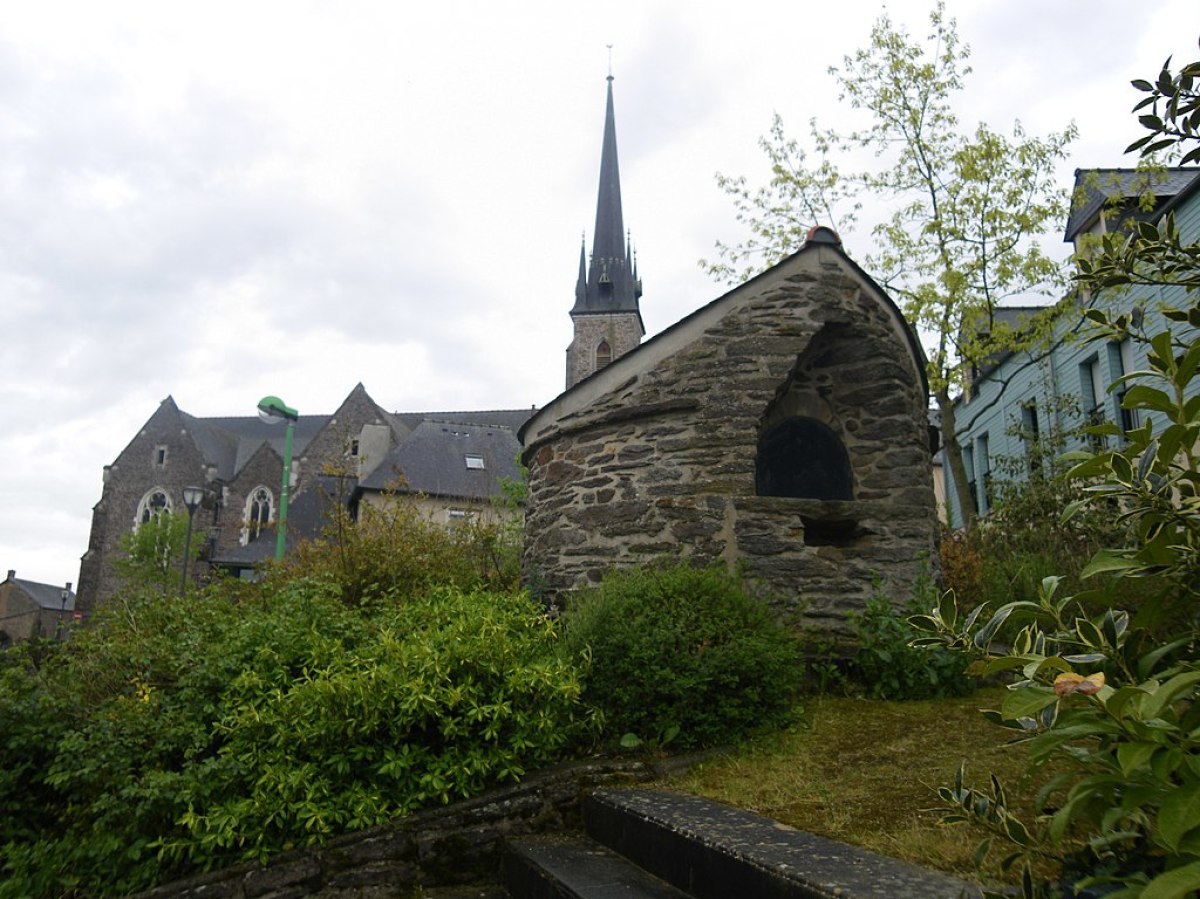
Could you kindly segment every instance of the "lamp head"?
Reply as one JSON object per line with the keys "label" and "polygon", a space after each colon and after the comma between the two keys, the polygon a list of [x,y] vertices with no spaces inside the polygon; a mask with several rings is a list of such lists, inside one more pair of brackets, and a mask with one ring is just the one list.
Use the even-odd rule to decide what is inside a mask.
{"label": "lamp head", "polygon": [[193,486],[183,487],[183,500],[189,514],[193,514],[203,501],[205,494],[207,491],[203,488]]}
{"label": "lamp head", "polygon": [[259,416],[264,422],[272,424],[284,421],[295,422],[298,418],[298,411],[288,406],[277,396],[266,396],[260,400],[257,407]]}

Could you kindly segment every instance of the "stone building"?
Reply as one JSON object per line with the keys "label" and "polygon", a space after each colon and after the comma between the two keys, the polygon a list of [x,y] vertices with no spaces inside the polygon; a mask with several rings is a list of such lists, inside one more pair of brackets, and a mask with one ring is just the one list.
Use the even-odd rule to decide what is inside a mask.
{"label": "stone building", "polygon": [[683,558],[739,564],[767,588],[779,613],[837,629],[850,609],[861,607],[879,577],[896,600],[903,598],[935,547],[936,525],[923,353],[906,322],[889,297],[846,255],[832,230],[816,227],[801,250],[583,379],[534,415],[520,431],[529,478],[525,564],[529,582],[553,597],[598,580],[612,567]]}
{"label": "stone building", "polygon": [[17,578],[15,570],[8,570],[6,579],[0,583],[0,649],[15,643],[37,638],[65,639],[74,620],[76,595],[68,582],[64,587]]}
{"label": "stone building", "polygon": [[[283,466],[285,426],[264,423],[257,416],[198,418],[181,411],[168,396],[129,444],[105,470],[102,497],[95,507],[88,549],[81,561],[78,604],[85,615],[121,587],[112,562],[122,554],[122,537],[162,511],[186,514],[182,496],[185,486],[206,488],[208,498],[195,514],[195,538],[205,545],[196,573],[201,576],[211,565],[244,577],[274,555]],[[529,416],[530,410],[429,413],[392,413],[381,408],[359,383],[333,414],[300,415],[295,426],[287,524],[288,545],[319,533],[337,506],[354,511],[360,503],[379,502],[384,495],[415,494],[427,515],[448,523],[487,506],[503,477],[518,477],[516,428]]]}

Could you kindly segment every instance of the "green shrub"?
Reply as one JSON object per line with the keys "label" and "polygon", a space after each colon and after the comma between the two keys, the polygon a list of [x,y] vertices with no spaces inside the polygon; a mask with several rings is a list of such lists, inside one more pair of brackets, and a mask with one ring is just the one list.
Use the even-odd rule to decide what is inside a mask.
{"label": "green shrub", "polygon": [[573,743],[594,740],[593,714],[581,703],[579,669],[559,654],[557,629],[525,595],[437,589],[396,602],[347,607],[334,580],[305,577],[269,587],[220,584],[179,603],[155,597],[115,599],[48,664],[40,668],[9,654],[0,680],[0,897],[125,894],[194,870],[270,854],[470,794],[558,758]]}
{"label": "green shrub", "polygon": [[886,595],[877,590],[860,613],[850,613],[849,619],[854,629],[856,649],[846,666],[846,674],[851,683],[868,698],[884,700],[909,700],[964,696],[974,691],[975,683],[964,673],[970,660],[942,647],[914,647],[911,642],[921,634],[907,620],[908,616],[927,611],[932,601],[924,602],[921,594],[929,594],[933,589],[931,584],[929,589],[918,589],[902,612],[895,611]]}
{"label": "green shrub", "polygon": [[627,733],[652,742],[677,733],[676,744],[685,748],[732,742],[753,729],[783,726],[792,719],[794,699],[802,677],[802,664],[794,637],[774,620],[764,605],[746,592],[739,580],[721,568],[696,569],[682,565],[674,568],[613,572],[597,588],[572,598],[566,617],[565,648],[573,657],[590,656],[590,667],[585,677],[584,699],[602,711],[608,735],[615,738]]}

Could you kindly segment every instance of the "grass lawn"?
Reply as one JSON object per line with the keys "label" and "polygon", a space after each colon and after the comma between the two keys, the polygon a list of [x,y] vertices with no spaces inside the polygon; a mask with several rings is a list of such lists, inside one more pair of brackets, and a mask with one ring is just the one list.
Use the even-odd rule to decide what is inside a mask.
{"label": "grass lawn", "polygon": [[[892,702],[828,696],[811,697],[804,702],[806,725],[753,740],[729,754],[716,757],[671,780],[667,786],[748,809],[801,829],[961,876],[972,877],[976,872],[971,858],[983,834],[964,825],[940,826],[936,787],[951,784],[959,764],[966,759],[968,783],[985,787],[989,773],[996,773],[1009,790],[1012,807],[1029,820],[1030,808],[1018,801],[1037,791],[1017,786],[1028,767],[1023,745],[1004,745],[1011,732],[985,722],[978,709],[999,707],[1004,690],[991,688],[962,699]],[[1004,845],[996,844],[992,862],[1006,854]]]}

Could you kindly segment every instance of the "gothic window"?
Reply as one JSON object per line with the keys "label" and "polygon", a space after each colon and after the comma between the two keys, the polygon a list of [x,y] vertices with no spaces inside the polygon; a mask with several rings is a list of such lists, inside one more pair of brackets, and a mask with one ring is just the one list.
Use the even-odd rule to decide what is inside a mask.
{"label": "gothic window", "polygon": [[848,452],[835,432],[822,422],[809,417],[793,416],[766,430],[760,437],[756,465],[756,491],[758,495],[826,500],[853,500],[852,472]]}
{"label": "gothic window", "polygon": [[612,361],[612,351],[609,343],[605,340],[601,340],[596,349],[595,355],[596,357],[596,369],[597,371],[609,365]]}
{"label": "gothic window", "polygon": [[135,529],[142,524],[147,522],[163,513],[169,513],[171,509],[170,499],[165,489],[160,487],[154,487],[144,495],[139,504],[134,524]]}
{"label": "gothic window", "polygon": [[242,544],[245,545],[255,541],[272,521],[273,497],[270,491],[265,487],[260,486],[251,492],[247,499],[245,512]]}

